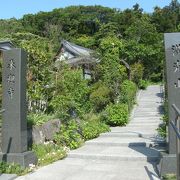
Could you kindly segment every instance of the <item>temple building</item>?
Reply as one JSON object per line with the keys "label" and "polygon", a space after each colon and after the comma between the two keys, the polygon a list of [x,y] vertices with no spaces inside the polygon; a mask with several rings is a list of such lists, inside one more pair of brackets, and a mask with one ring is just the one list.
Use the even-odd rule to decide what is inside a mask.
{"label": "temple building", "polygon": [[83,77],[86,79],[91,79],[92,75],[91,71],[98,61],[98,59],[94,57],[94,51],[90,49],[86,48],[83,47],[67,41],[62,39],[60,48],[54,60],[55,60],[55,67],[57,68],[60,66],[61,62],[64,62],[68,64],[73,68],[82,68],[83,72]]}

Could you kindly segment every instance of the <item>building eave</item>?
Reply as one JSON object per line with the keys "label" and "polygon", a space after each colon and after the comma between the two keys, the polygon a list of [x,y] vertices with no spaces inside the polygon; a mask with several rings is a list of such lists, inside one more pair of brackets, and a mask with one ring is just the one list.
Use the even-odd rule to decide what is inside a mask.
{"label": "building eave", "polygon": [[14,46],[12,42],[10,41],[0,41],[0,50],[4,50],[2,51],[7,50],[9,50],[13,48],[14,48]]}

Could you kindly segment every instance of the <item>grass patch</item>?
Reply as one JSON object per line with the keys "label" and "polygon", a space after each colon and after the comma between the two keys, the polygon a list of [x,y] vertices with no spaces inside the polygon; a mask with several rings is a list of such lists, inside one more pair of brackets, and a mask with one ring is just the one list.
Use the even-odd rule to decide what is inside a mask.
{"label": "grass patch", "polygon": [[164,176],[163,179],[164,180],[176,180],[176,175],[174,174],[168,174]]}
{"label": "grass patch", "polygon": [[37,145],[33,145],[32,149],[36,155],[38,159],[38,164],[36,165],[40,166],[43,166],[54,162],[61,159],[65,158],[67,154],[68,149],[65,147],[61,147],[54,143],[55,142],[49,141],[43,144]]}
{"label": "grass patch", "polygon": [[14,163],[10,164],[4,162],[0,162],[0,173],[12,174],[16,174],[20,176],[21,175],[27,174],[28,173],[32,171],[32,169],[30,168],[24,168],[19,165]]}

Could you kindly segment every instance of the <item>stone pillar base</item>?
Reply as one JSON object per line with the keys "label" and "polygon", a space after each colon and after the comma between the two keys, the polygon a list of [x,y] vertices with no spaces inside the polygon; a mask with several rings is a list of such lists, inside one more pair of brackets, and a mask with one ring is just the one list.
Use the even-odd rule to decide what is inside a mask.
{"label": "stone pillar base", "polygon": [[161,177],[167,174],[176,174],[177,162],[176,158],[176,154],[172,154],[162,153],[161,154],[162,157],[159,165],[159,169],[160,175]]}
{"label": "stone pillar base", "polygon": [[6,153],[8,154],[0,152],[0,162],[14,163],[17,164],[21,165],[23,167],[28,167],[30,163],[31,164],[32,164],[36,165],[37,163],[37,158],[33,152],[31,151],[26,151],[28,152],[18,153]]}

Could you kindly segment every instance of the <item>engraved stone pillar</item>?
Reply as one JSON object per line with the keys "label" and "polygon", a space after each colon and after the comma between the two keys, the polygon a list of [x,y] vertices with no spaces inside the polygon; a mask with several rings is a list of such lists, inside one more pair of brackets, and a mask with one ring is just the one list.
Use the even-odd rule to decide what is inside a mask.
{"label": "engraved stone pillar", "polygon": [[3,62],[2,83],[3,91],[2,108],[5,110],[2,115],[2,152],[0,155],[0,161],[12,162],[17,163],[23,166],[27,166],[32,163],[35,164],[37,160],[35,156],[32,152],[28,152],[27,141],[27,123],[26,114],[27,110],[26,99],[26,74],[27,64],[26,60],[28,55],[21,49],[12,48],[3,52]]}
{"label": "engraved stone pillar", "polygon": [[[174,110],[172,108],[172,104],[175,104],[179,109],[180,107],[180,33],[166,33],[165,35],[165,39],[166,59],[166,72],[167,80],[168,100],[168,108],[169,120],[173,120],[174,121],[176,117]],[[169,124],[168,131],[169,149],[169,153],[171,154],[175,154],[176,152],[176,138],[175,133],[172,127]]]}
{"label": "engraved stone pillar", "polygon": [[[175,112],[172,108],[172,104],[175,104],[179,109],[180,107],[180,33],[165,33],[164,37],[165,39],[166,62],[166,79],[168,95],[168,117],[170,121],[175,121],[176,116]],[[171,125],[169,123],[168,130],[168,150],[169,154],[164,154],[161,163],[161,173],[162,175],[170,173],[175,173],[176,171],[176,136],[174,131]]]}

